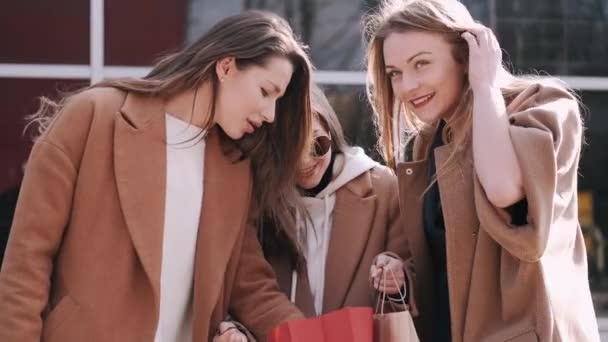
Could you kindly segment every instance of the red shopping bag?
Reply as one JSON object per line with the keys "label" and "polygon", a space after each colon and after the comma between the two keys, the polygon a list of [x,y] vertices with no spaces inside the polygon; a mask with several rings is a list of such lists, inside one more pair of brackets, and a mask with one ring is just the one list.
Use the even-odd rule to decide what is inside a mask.
{"label": "red shopping bag", "polygon": [[348,307],[317,317],[300,320],[289,321],[273,329],[270,334],[268,340],[270,342],[320,342],[329,341],[352,342],[373,342],[373,317],[372,308],[368,307]]}

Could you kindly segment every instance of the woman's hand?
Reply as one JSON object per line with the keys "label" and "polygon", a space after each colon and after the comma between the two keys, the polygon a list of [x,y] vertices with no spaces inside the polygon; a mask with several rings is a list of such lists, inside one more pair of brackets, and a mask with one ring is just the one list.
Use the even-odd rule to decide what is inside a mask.
{"label": "woman's hand", "polygon": [[402,261],[393,257],[383,254],[379,254],[375,259],[370,269],[370,277],[372,285],[378,291],[391,295],[400,293],[402,288],[405,283],[405,275]]}
{"label": "woman's hand", "polygon": [[474,93],[478,90],[498,87],[497,82],[502,65],[502,51],[496,37],[490,28],[484,26],[480,24],[470,28],[460,36],[467,41],[469,49],[469,53],[468,74],[469,82]]}
{"label": "woman's hand", "polygon": [[234,323],[225,321],[219,324],[218,333],[213,337],[213,342],[247,342],[248,340],[245,334],[238,330],[238,329]]}

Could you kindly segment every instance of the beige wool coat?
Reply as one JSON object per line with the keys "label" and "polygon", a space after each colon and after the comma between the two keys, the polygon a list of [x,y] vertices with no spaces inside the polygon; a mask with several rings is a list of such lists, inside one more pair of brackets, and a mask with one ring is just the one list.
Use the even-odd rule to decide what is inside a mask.
{"label": "beige wool coat", "polygon": [[[527,224],[514,226],[507,211],[496,207],[489,201],[475,173],[470,146],[458,149],[458,165],[438,180],[445,224],[445,230],[452,338],[454,342],[501,341],[523,342],[532,341],[599,341],[597,325],[588,284],[586,252],[582,234],[577,218],[577,175],[582,136],[582,127],[577,101],[568,93],[555,86],[534,84],[512,99],[506,99],[510,125],[509,130],[523,176],[525,197],[527,201]],[[407,263],[416,278],[411,289],[418,315],[416,325],[422,341],[427,340],[433,327],[432,297],[433,279],[431,261],[423,227],[422,196],[429,183],[428,162],[435,128],[421,133],[414,142],[413,160],[398,164],[398,174],[402,217],[412,256]],[[453,146],[449,144],[434,149],[437,169],[445,162]]]}
{"label": "beige wool coat", "polygon": [[[399,206],[397,180],[393,172],[384,166],[378,166],[354,178],[336,192],[336,202],[333,214],[333,222],[325,271],[325,283],[322,312],[326,313],[348,306],[375,306],[377,293],[369,283],[370,268],[376,256],[381,253],[388,252],[403,258],[408,257],[406,239],[399,215]],[[298,271],[295,302],[306,316],[315,316],[314,305],[305,264]],[[282,291],[291,297],[292,281],[292,268],[285,259],[270,258]]]}
{"label": "beige wool coat", "polygon": [[[160,276],[165,202],[166,154],[165,115],[161,99],[140,96],[110,88],[100,88],[85,91],[73,98],[34,146],[29,160],[0,277],[0,342],[44,341],[53,342],[108,341],[153,341],[159,316]],[[264,259],[249,218],[252,179],[248,160],[236,161],[224,152],[217,129],[212,129],[206,139],[204,186],[200,225],[197,241],[193,290],[193,336],[195,341],[211,340],[218,324],[230,310],[263,341],[271,328],[287,320],[303,317],[279,290],[271,268]]]}

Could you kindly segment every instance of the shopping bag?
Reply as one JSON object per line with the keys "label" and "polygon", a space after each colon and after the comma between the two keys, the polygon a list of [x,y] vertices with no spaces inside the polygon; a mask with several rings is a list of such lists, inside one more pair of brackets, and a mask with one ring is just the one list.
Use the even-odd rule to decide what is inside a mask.
{"label": "shopping bag", "polygon": [[268,342],[325,342],[329,341],[336,342],[373,342],[373,313],[371,307],[347,307],[340,310],[334,311],[317,317],[306,319],[289,321],[273,329],[269,335]]}
{"label": "shopping bag", "polygon": [[[384,312],[384,307],[387,302],[385,292],[378,296],[375,313],[373,317],[374,327],[374,342],[419,342],[412,317],[407,307],[404,294],[399,291],[403,311]],[[389,268],[392,278],[396,279],[393,271]],[[386,280],[386,273],[383,269],[382,275]],[[389,299],[388,304],[395,306]]]}

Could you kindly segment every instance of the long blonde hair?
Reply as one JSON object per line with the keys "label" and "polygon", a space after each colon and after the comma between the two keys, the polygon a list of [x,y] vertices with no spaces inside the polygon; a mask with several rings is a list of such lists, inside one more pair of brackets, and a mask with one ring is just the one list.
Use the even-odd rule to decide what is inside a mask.
{"label": "long blonde hair", "polygon": [[[295,225],[291,212],[293,205],[300,200],[294,187],[298,161],[308,150],[312,117],[309,90],[311,67],[304,45],[297,40],[288,23],[276,14],[263,11],[246,11],[221,20],[193,44],[178,52],[167,55],[158,61],[149,74],[142,78],[131,78],[103,81],[90,87],[112,87],[129,92],[166,99],[182,92],[198,88],[204,82],[209,82],[212,89],[212,99],[205,128],[212,126],[219,86],[219,81],[215,69],[216,63],[224,57],[235,57],[237,68],[244,69],[253,65],[262,66],[273,56],[284,57],[292,63],[294,71],[284,95],[276,103],[276,112],[281,113],[272,124],[264,125],[254,133],[234,143],[251,160],[254,183],[254,193],[258,217],[271,217],[285,227]],[[45,131],[51,121],[70,99],[69,94],[56,102],[47,98],[41,98],[39,110],[30,117],[31,122],[37,125],[40,134]],[[226,135],[222,133],[222,142],[231,143]]]}
{"label": "long blonde hair", "polygon": [[[401,139],[395,135],[396,125],[403,120],[409,140],[425,128],[424,124],[398,100],[392,90],[390,81],[385,72],[383,49],[384,40],[393,32],[425,31],[441,34],[453,48],[452,54],[456,62],[464,65],[468,70],[468,45],[460,35],[476,23],[464,5],[457,0],[384,0],[377,9],[366,16],[364,20],[364,32],[367,42],[367,96],[372,106],[382,145],[382,151],[388,165],[395,169],[397,156],[395,154]],[[446,123],[444,131],[444,140],[454,146],[467,146],[471,139],[473,103],[473,93],[466,78],[463,93],[452,116]],[[503,66],[499,72],[501,90],[505,99],[518,94],[533,83],[548,82],[567,89],[564,84],[555,80],[542,80],[536,76],[517,77],[513,75]],[[440,166],[437,175],[450,170],[456,163],[456,149],[453,149],[444,165]]]}

